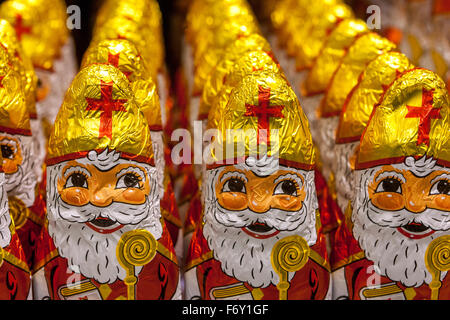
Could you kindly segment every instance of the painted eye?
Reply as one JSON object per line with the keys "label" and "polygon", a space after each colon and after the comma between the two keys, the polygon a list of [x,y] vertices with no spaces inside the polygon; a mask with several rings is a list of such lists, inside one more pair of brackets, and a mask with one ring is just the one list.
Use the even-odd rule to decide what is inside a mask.
{"label": "painted eye", "polygon": [[116,188],[140,188],[140,182],[141,180],[139,176],[135,174],[131,173],[126,173],[119,178],[116,185]]}
{"label": "painted eye", "polygon": [[222,189],[222,192],[237,192],[246,193],[245,182],[242,180],[238,178],[231,178],[225,182]]}
{"label": "painted eye", "polygon": [[88,186],[87,179],[85,175],[81,173],[75,172],[76,173],[72,173],[68,178],[66,182],[65,188],[77,187],[84,188],[88,188]]}
{"label": "painted eye", "polygon": [[297,191],[298,187],[296,182],[289,180],[286,180],[279,182],[275,188],[273,195],[284,195],[297,196]]}
{"label": "painted eye", "polygon": [[450,181],[448,180],[440,180],[436,182],[435,182],[431,188],[430,193],[430,195],[437,194],[439,194],[450,195]]}
{"label": "painted eye", "polygon": [[394,178],[385,178],[379,183],[377,187],[376,192],[381,192],[402,193],[401,185],[400,181]]}
{"label": "painted eye", "polygon": [[8,159],[13,159],[14,157],[14,150],[11,146],[4,144],[2,146],[1,144],[1,149],[2,157]]}

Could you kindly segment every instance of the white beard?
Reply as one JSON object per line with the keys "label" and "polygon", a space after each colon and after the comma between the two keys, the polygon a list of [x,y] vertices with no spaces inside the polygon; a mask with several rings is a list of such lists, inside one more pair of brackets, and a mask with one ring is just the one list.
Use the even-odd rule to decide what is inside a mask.
{"label": "white beard", "polygon": [[338,204],[342,212],[345,212],[347,206],[349,201],[354,197],[355,190],[354,185],[353,175],[353,171],[350,166],[349,158],[353,155],[356,148],[359,144],[359,142],[351,142],[353,143],[338,144],[337,143],[335,147],[336,155],[335,161],[336,160],[335,182],[337,195]]}
{"label": "white beard", "polygon": [[[431,283],[432,277],[425,265],[425,253],[432,240],[444,235],[450,234],[450,224],[449,213],[433,209],[428,209],[419,214],[410,212],[404,209],[400,211],[384,211],[377,208],[372,204],[368,196],[368,184],[372,181],[375,174],[382,166],[371,169],[355,171],[355,190],[359,190],[356,195],[353,206],[352,220],[354,225],[353,233],[365,255],[378,269],[380,275],[385,276],[394,281],[398,281],[408,287],[418,287],[425,283]],[[401,234],[396,228],[411,222],[417,222],[436,230],[432,235],[421,239],[411,239]],[[394,168],[412,170],[403,164],[394,164]],[[428,170],[429,174],[433,170],[446,170],[437,166]],[[446,276],[444,271],[441,275],[441,280]]]}
{"label": "white beard", "polygon": [[33,166],[35,174],[36,179],[38,184],[42,181],[43,168],[43,164],[46,156],[46,139],[44,135],[43,129],[41,125],[40,120],[36,119],[30,119],[30,124],[32,132],[33,142],[33,160],[34,164]]}
{"label": "white beard", "polygon": [[[156,173],[154,168],[141,163],[139,165],[144,166],[149,174],[151,192],[144,204],[138,205],[133,205],[121,203],[113,203],[105,209],[88,204],[81,207],[71,206],[63,202],[56,188],[58,179],[61,175],[61,171],[65,163],[48,167],[47,187],[48,186],[47,199],[48,218],[49,224],[48,229],[60,255],[68,260],[68,267],[88,278],[92,278],[101,283],[112,283],[118,280],[123,280],[126,276],[126,272],[121,266],[116,257],[116,248],[121,235],[131,230],[142,229],[149,231],[157,241],[162,236],[162,230],[159,197],[156,187]],[[100,216],[105,217],[124,225],[121,229],[109,234],[98,233],[84,224]],[[143,267],[135,267],[135,274],[138,275]],[[124,159],[116,161],[122,163]],[[133,215],[128,214],[133,211]]]}
{"label": "white beard", "polygon": [[160,189],[160,197],[163,198],[165,189],[164,186],[164,173],[165,169],[164,146],[163,135],[162,131],[150,131],[155,162],[158,185]]}
{"label": "white beard", "polygon": [[22,164],[18,166],[18,170],[14,173],[10,174],[5,174],[6,181],[5,184],[5,188],[9,196],[14,196],[22,200],[26,207],[32,206],[35,200],[35,191],[36,181],[35,170],[34,168],[37,164],[34,157],[33,150],[34,146],[33,145],[32,137],[28,136],[15,136],[19,141],[23,158]]}
{"label": "white beard", "polygon": [[3,248],[9,245],[11,238],[11,233],[9,228],[11,223],[11,218],[9,212],[8,201],[7,194],[4,188],[4,182],[5,178],[4,173],[0,173],[0,247]]}
{"label": "white beard", "polygon": [[[207,187],[205,187],[204,235],[210,248],[214,253],[214,258],[221,262],[222,272],[240,281],[246,282],[255,287],[266,287],[272,284],[276,285],[279,281],[279,275],[272,269],[271,258],[271,253],[273,246],[278,240],[291,235],[300,235],[306,240],[309,246],[315,244],[317,237],[315,226],[315,212],[318,206],[314,185],[314,172],[297,170],[305,179],[307,194],[302,207],[298,212],[292,212],[273,209],[263,214],[257,214],[247,209],[239,212],[226,210],[219,205],[215,195],[215,186],[220,173],[223,168],[208,170],[206,174]],[[277,235],[266,239],[257,239],[248,235],[240,229],[256,222],[261,222],[280,231]],[[295,274],[290,272],[289,277],[289,282]],[[296,170],[291,168],[288,170]]]}
{"label": "white beard", "polygon": [[[339,121],[339,117],[332,117],[330,118],[321,118],[317,119],[317,128],[316,133],[317,145],[319,149],[325,172],[335,172],[335,160],[336,156],[335,149],[335,132]],[[328,179],[328,174],[326,174],[325,178]]]}

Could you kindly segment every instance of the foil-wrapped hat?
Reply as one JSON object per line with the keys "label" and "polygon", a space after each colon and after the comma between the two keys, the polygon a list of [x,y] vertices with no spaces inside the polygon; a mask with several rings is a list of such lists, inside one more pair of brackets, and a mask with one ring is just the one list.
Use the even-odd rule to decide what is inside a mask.
{"label": "foil-wrapped hat", "polygon": [[8,64],[9,59],[7,51],[0,47],[0,132],[15,135],[20,135],[31,136],[29,113],[26,105],[26,101],[24,91],[24,86],[21,75]]}
{"label": "foil-wrapped hat", "polygon": [[425,156],[435,158],[438,164],[450,168],[450,104],[448,91],[444,82],[437,74],[425,69],[416,68],[407,71],[398,76],[385,92],[379,103],[375,106],[361,139],[359,151],[357,158],[356,169],[362,169],[380,165],[403,162],[406,157],[412,156],[418,158]]}
{"label": "foil-wrapped hat", "polygon": [[212,127],[216,127],[219,120],[223,116],[223,112],[227,107],[232,91],[235,87],[239,85],[243,78],[256,72],[263,70],[272,73],[276,73],[288,82],[277,61],[275,61],[273,55],[265,51],[257,50],[255,51],[250,51],[245,53],[237,60],[236,60],[234,65],[225,76],[223,85],[217,95],[212,102],[212,105],[207,115],[208,119],[208,126]]}
{"label": "foil-wrapped hat", "polygon": [[0,17],[8,21],[14,28],[26,55],[29,56],[34,66],[47,70],[52,69],[54,60],[60,56],[62,47],[67,41],[69,34],[66,24],[67,16],[64,2],[60,0],[8,0],[0,5]]}
{"label": "foil-wrapped hat", "polygon": [[325,1],[317,10],[310,10],[311,14],[309,18],[311,22],[305,27],[301,27],[302,32],[298,33],[293,33],[294,39],[294,54],[296,58],[296,66],[298,70],[300,70],[311,67],[315,58],[319,55],[321,48],[327,36],[337,23],[343,19],[349,18],[353,18],[353,12],[347,4],[339,3],[330,5]]}
{"label": "foil-wrapped hat", "polygon": [[266,52],[272,55],[270,45],[265,38],[258,34],[253,34],[247,37],[241,37],[236,40],[225,49],[222,58],[210,73],[203,88],[202,98],[200,104],[199,118],[201,119],[207,117],[210,108],[213,100],[218,94],[228,72],[235,66],[235,62],[241,58],[243,54],[250,51],[261,50]]}
{"label": "foil-wrapped hat", "polygon": [[106,149],[119,151],[122,158],[153,164],[153,153],[151,140],[147,122],[137,103],[129,81],[123,73],[113,66],[104,64],[93,64],[82,69],[76,76],[66,94],[62,105],[57,116],[49,141],[47,165],[51,165],[63,161],[84,157],[91,150],[101,151]]}
{"label": "foil-wrapped hat", "polygon": [[151,130],[158,131],[162,130],[162,122],[160,105],[156,87],[148,70],[145,62],[134,44],[128,40],[122,39],[117,39],[113,40],[104,40],[98,43],[91,44],[84,55],[81,66],[82,68],[91,64],[99,63],[112,65],[119,69],[128,79],[131,83],[135,98],[148,123]]}
{"label": "foil-wrapped hat", "polygon": [[[281,164],[306,170],[311,170],[314,165],[314,153],[312,140],[307,119],[303,112],[294,92],[285,79],[278,73],[267,71],[260,71],[247,75],[232,91],[227,106],[224,107],[223,116],[219,118],[214,129],[218,129],[216,145],[221,147],[216,150],[213,148],[211,154],[214,163],[208,166],[213,167],[231,162],[233,164],[243,160],[250,156],[261,158],[266,156],[278,158]],[[232,152],[232,160],[228,157],[230,149]],[[212,128],[210,122],[207,127]],[[235,152],[235,143],[238,147]],[[237,135],[232,137],[229,133]],[[274,134],[276,129],[278,134]]]}
{"label": "foil-wrapped hat", "polygon": [[305,81],[302,84],[302,94],[308,96],[324,92],[334,72],[338,67],[341,59],[345,54],[347,49],[358,35],[364,33],[368,32],[367,24],[363,21],[358,19],[349,18],[341,21],[337,25],[330,33],[326,39],[321,49],[319,54],[313,63]]}
{"label": "foil-wrapped hat", "polygon": [[375,33],[371,32],[360,35],[356,38],[341,61],[340,65],[333,75],[319,109],[321,117],[328,117],[339,116],[346,98],[352,89],[357,83],[359,76],[366,66],[366,64],[382,53],[391,51],[396,48],[395,44]]}
{"label": "foil-wrapped hat", "polygon": [[359,82],[352,90],[345,102],[341,113],[336,135],[336,143],[346,143],[359,141],[363,131],[366,126],[374,106],[378,101],[386,88],[394,81],[397,75],[414,67],[404,54],[397,52],[388,52],[378,56],[378,57],[369,63],[364,71],[360,76]]}
{"label": "foil-wrapped hat", "polygon": [[30,118],[37,119],[36,102],[36,98],[37,78],[31,61],[28,56],[24,54],[21,45],[16,36],[16,33],[14,29],[8,21],[0,19],[0,44],[7,52],[9,60],[9,63],[14,70],[20,74],[24,85],[24,92],[26,100],[26,104],[28,109]]}
{"label": "foil-wrapped hat", "polygon": [[223,56],[226,47],[232,42],[239,38],[248,36],[255,33],[260,33],[259,26],[252,20],[249,21],[247,18],[241,19],[235,18],[226,21],[216,29],[211,30],[211,34],[214,37],[209,41],[203,37],[199,38],[203,40],[194,51],[194,63],[195,69],[193,95],[200,95],[207,78],[212,70],[221,59]]}

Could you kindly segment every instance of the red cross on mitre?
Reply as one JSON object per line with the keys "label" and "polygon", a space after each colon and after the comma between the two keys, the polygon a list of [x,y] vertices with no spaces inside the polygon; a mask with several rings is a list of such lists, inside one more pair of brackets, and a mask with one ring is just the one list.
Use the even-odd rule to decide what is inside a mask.
{"label": "red cross on mitre", "polygon": [[21,39],[23,34],[31,34],[31,27],[29,26],[25,26],[23,23],[23,19],[22,15],[18,14],[16,14],[15,22],[14,24],[14,28],[16,32],[17,37],[20,42]]}
{"label": "red cross on mitre", "polygon": [[4,76],[0,76],[0,88],[4,88],[3,82],[2,84],[4,78],[6,77]]}
{"label": "red cross on mitre", "polygon": [[[250,116],[258,118],[258,125],[257,138],[258,144],[264,142],[268,145],[270,141],[270,134],[269,121],[271,117],[276,118],[284,118],[284,115],[282,113],[284,106],[278,105],[270,105],[270,95],[271,89],[263,87],[259,85],[258,88],[258,105],[245,104],[246,109],[245,116]],[[265,130],[266,135],[260,136],[260,130]]]}
{"label": "red cross on mitre", "polygon": [[113,112],[126,112],[124,105],[127,101],[127,99],[113,99],[112,96],[113,82],[105,82],[102,80],[100,85],[101,97],[100,99],[92,98],[86,98],[88,105],[86,109],[88,111],[101,111],[100,119],[99,138],[106,136],[110,139],[112,138],[112,120]]}
{"label": "red cross on mitre", "polygon": [[[108,52],[108,63],[112,65],[117,68],[119,68],[119,66],[120,52],[116,54],[111,54],[113,53]],[[133,73],[129,71],[127,71],[122,71],[127,78],[129,79],[129,76]]]}
{"label": "red cross on mitre", "polygon": [[408,112],[405,117],[408,118],[420,118],[419,122],[418,135],[417,145],[424,144],[429,145],[429,135],[431,128],[431,119],[441,119],[440,112],[441,108],[433,108],[433,97],[434,89],[428,90],[424,88],[422,90],[422,105],[418,107],[416,106],[411,106],[407,105]]}

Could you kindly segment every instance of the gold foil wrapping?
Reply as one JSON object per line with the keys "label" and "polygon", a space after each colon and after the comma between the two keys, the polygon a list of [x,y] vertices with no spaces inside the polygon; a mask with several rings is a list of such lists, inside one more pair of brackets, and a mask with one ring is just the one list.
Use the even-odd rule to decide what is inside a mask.
{"label": "gold foil wrapping", "polygon": [[160,103],[155,84],[147,68],[146,63],[133,43],[124,39],[118,39],[114,40],[104,40],[98,43],[91,44],[84,55],[81,67],[96,63],[110,64],[118,68],[127,78],[131,83],[135,98],[149,125],[153,129],[162,130],[162,125]]}
{"label": "gold foil wrapping", "polygon": [[235,20],[225,22],[218,28],[211,31],[214,36],[212,41],[208,41],[206,39],[196,48],[194,56],[195,75],[194,76],[194,95],[200,95],[206,80],[211,71],[223,56],[225,48],[232,42],[240,37],[245,37],[255,33],[259,33],[259,28],[255,22],[241,21],[238,19],[233,19]]}
{"label": "gold foil wrapping", "polygon": [[312,21],[307,28],[302,28],[306,37],[302,38],[296,35],[297,40],[298,39],[295,52],[296,60],[296,66],[298,70],[306,68],[311,68],[313,61],[319,54],[322,46],[329,32],[333,29],[337,22],[343,19],[353,17],[353,12],[347,5],[340,4],[329,7],[325,6],[324,11],[311,17]]}
{"label": "gold foil wrapping", "polygon": [[338,67],[341,59],[345,54],[347,49],[352,43],[357,35],[368,32],[368,29],[364,21],[356,19],[343,19],[331,32],[325,41],[321,50],[308,73],[306,80],[302,83],[302,93],[307,96],[324,92],[334,72]]}
{"label": "gold foil wrapping", "polygon": [[370,32],[362,35],[356,38],[346,54],[342,59],[340,65],[333,75],[329,86],[320,106],[320,117],[331,117],[339,115],[347,96],[358,81],[359,76],[366,66],[366,64],[382,53],[391,51],[396,48],[395,44],[382,37],[375,33]]}
{"label": "gold foil wrapping", "polygon": [[268,72],[277,73],[287,81],[278,64],[269,53],[262,51],[251,51],[246,53],[237,60],[232,68],[226,76],[225,82],[224,82],[220,91],[213,101],[212,106],[208,114],[208,122],[212,127],[216,126],[220,118],[223,117],[223,112],[228,104],[229,99],[232,91],[245,77],[259,71],[264,70]]}
{"label": "gold foil wrapping", "polygon": [[21,46],[16,36],[15,30],[6,20],[0,19],[0,43],[7,51],[10,63],[14,70],[21,75],[24,86],[24,92],[26,99],[27,108],[31,117],[37,117],[36,104],[36,98],[37,78],[31,61],[28,56],[24,54]]}
{"label": "gold foil wrapping", "polygon": [[0,48],[0,131],[11,134],[31,135],[29,116],[29,113],[26,104],[23,79],[20,74],[9,65],[9,59],[7,51],[3,48]]}
{"label": "gold foil wrapping", "polygon": [[147,123],[135,99],[130,83],[124,74],[111,65],[93,64],[82,69],[76,76],[67,92],[63,103],[56,119],[54,129],[49,140],[48,157],[50,163],[63,159],[82,157],[87,152],[94,150],[113,149],[122,153],[122,156],[140,157],[142,161],[152,162],[153,156],[150,134]]}
{"label": "gold foil wrapping", "polygon": [[384,91],[395,79],[398,74],[413,68],[413,66],[404,54],[397,52],[389,52],[380,55],[369,63],[361,75],[358,83],[352,90],[347,98],[342,111],[336,135],[336,143],[345,143],[359,141],[363,131],[366,126],[374,106],[379,100]]}
{"label": "gold foil wrapping", "polygon": [[8,0],[0,5],[0,18],[7,20],[13,26],[16,31],[17,36],[21,43],[25,53],[31,60],[34,66],[48,70],[52,69],[54,60],[60,56],[62,47],[67,41],[69,34],[66,24],[67,17],[65,4],[60,0]]}
{"label": "gold foil wrapping", "polygon": [[103,40],[125,39],[131,41],[138,49],[144,60],[148,62],[149,71],[154,79],[162,68],[165,54],[164,50],[162,30],[162,19],[158,3],[153,0],[138,1],[124,0],[119,2],[110,0],[105,2],[99,12],[93,32],[93,36],[92,43],[97,43]]}
{"label": "gold foil wrapping", "polygon": [[437,74],[425,69],[417,68],[405,72],[394,81],[384,94],[383,98],[375,109],[361,139],[359,154],[357,160],[357,169],[371,167],[375,165],[394,163],[403,161],[405,157],[410,156],[420,157],[425,155],[437,159],[437,163],[448,167],[450,163],[450,141],[449,137],[450,129],[450,104],[448,91],[443,80]]}
{"label": "gold foil wrapping", "polygon": [[265,38],[257,34],[253,34],[247,37],[242,37],[236,40],[224,50],[223,57],[221,59],[210,73],[206,80],[205,84],[203,88],[202,99],[200,105],[199,117],[203,118],[207,115],[213,100],[219,93],[220,89],[224,82],[227,74],[234,66],[236,61],[245,53],[249,51],[260,50],[268,52],[271,52],[271,47]]}
{"label": "gold foil wrapping", "polygon": [[[248,75],[232,90],[227,105],[222,106],[222,115],[218,120],[215,127],[209,121],[208,128],[218,129],[218,134],[216,144],[222,148],[219,152],[213,150],[212,155],[214,162],[230,159],[228,152],[233,149],[232,159],[241,159],[247,156],[275,156],[290,165],[311,170],[314,164],[314,153],[312,140],[309,129],[309,125],[294,92],[285,79],[278,73],[262,70]],[[232,137],[228,135],[230,129],[235,129],[236,136]],[[233,148],[237,144],[237,151]],[[266,130],[265,135],[262,130]]]}

